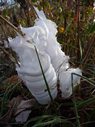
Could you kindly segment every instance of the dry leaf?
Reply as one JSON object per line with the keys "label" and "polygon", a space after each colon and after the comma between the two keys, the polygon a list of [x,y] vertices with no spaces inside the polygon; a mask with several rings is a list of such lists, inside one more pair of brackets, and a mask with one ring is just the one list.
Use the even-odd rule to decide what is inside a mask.
{"label": "dry leaf", "polygon": [[15,119],[17,123],[22,123],[26,122],[28,118],[30,113],[31,113],[31,110],[27,110],[22,112],[18,115],[17,115]]}
{"label": "dry leaf", "polygon": [[22,100],[18,106],[17,107],[15,114],[16,118],[15,117],[16,122],[22,123],[26,122],[28,118],[30,113],[31,113],[31,109],[35,103],[37,101],[35,99],[31,99],[29,100]]}
{"label": "dry leaf", "polygon": [[36,100],[34,99],[30,99],[28,100],[22,100],[18,106],[17,107],[15,114],[15,116],[22,112],[23,111],[30,109],[32,106],[33,108],[34,103],[35,105]]}
{"label": "dry leaf", "polygon": [[12,98],[13,99],[9,102],[8,107],[11,108],[13,104],[14,105],[15,103],[15,110],[17,107],[23,99],[23,97],[19,96],[16,97]]}
{"label": "dry leaf", "polygon": [[20,96],[16,96],[18,97],[15,97],[10,101],[8,105],[9,109],[5,115],[0,118],[0,122],[1,124],[10,125],[9,123],[14,116],[16,121],[17,122],[18,122],[22,123],[26,121],[28,117],[31,112],[31,109],[34,105],[35,104],[37,103],[35,99],[23,100],[25,99]]}
{"label": "dry leaf", "polygon": [[15,110],[19,103],[21,102],[22,98],[21,96],[16,96],[18,97],[14,97],[9,103],[8,106],[9,108],[6,114],[3,115],[0,119],[0,123],[4,123],[5,124],[9,123],[10,119],[11,120]]}

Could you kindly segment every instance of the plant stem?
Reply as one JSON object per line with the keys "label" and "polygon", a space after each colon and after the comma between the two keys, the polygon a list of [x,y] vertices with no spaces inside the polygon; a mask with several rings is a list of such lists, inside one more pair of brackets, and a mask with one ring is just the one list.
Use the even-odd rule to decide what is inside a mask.
{"label": "plant stem", "polygon": [[[81,127],[80,124],[79,117],[78,113],[77,106],[75,98],[75,95],[73,93],[73,100],[75,111],[77,124],[77,127]],[[71,80],[72,90],[72,92],[74,87],[73,86],[73,79],[74,73],[71,74]]]}
{"label": "plant stem", "polygon": [[39,56],[36,46],[35,47],[34,45],[35,49],[38,59],[41,69],[44,80],[49,94],[51,101],[52,103],[53,101],[53,99],[51,94],[50,89],[45,76],[42,66]]}

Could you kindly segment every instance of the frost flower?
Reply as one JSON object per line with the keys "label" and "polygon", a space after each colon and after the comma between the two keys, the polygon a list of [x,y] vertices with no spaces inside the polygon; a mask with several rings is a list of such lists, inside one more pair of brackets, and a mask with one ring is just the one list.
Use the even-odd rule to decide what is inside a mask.
{"label": "frost flower", "polygon": [[[18,74],[24,82],[27,87],[32,94],[40,104],[46,104],[50,103],[51,100],[46,86],[45,82],[39,62],[37,55],[37,54],[34,47],[36,47],[38,52],[41,63],[43,70],[47,83],[48,83],[52,98],[55,99],[57,95],[57,80],[59,80],[60,86],[60,88],[62,92],[62,97],[67,98],[72,95],[72,91],[71,74],[74,73],[75,73],[79,75],[82,75],[81,71],[79,68],[73,69],[75,68],[70,68],[69,61],[69,56],[66,56],[64,52],[61,49],[61,47],[57,40],[56,33],[57,35],[57,25],[53,22],[51,20],[47,19],[43,11],[39,11],[36,7],[35,10],[38,15],[38,17],[35,21],[35,23],[33,27],[25,28],[21,27],[21,31],[26,35],[23,37],[22,37],[18,35],[16,38],[12,39],[9,41],[10,45],[12,48],[17,54],[19,58],[20,64],[20,68],[17,64],[16,67],[16,69],[18,73]],[[76,75],[74,75],[73,81],[73,85],[74,87],[79,83],[80,79],[80,77]]]}

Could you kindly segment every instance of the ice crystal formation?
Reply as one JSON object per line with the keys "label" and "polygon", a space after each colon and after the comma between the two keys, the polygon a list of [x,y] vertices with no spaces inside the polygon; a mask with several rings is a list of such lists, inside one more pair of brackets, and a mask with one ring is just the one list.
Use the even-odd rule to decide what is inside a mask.
{"label": "ice crystal formation", "polygon": [[[12,47],[12,48],[17,54],[19,58],[20,64],[20,66],[16,65],[16,69],[19,77],[22,79],[29,90],[36,99],[40,104],[47,104],[51,102],[51,97],[50,99],[49,93],[46,86],[46,83],[43,76],[42,70],[43,69],[44,74],[49,87],[50,92],[53,99],[55,99],[57,95],[57,82],[59,79],[60,88],[62,93],[62,97],[64,98],[68,98],[72,93],[71,73],[75,73],[79,75],[82,75],[81,70],[78,68],[70,68],[69,61],[69,56],[66,56],[64,52],[61,49],[61,47],[57,40],[56,33],[57,35],[57,25],[52,21],[46,18],[46,17],[43,11],[39,11],[36,7],[35,9],[36,13],[37,13],[38,17],[35,21],[35,23],[33,27],[29,27],[27,28],[21,27],[21,31],[26,35],[24,36],[17,35],[14,39],[9,39],[10,46]],[[75,87],[80,81],[80,77],[76,75],[74,75],[73,78],[73,86]],[[40,62],[41,62],[41,66],[40,66],[37,54],[38,51]],[[37,52],[36,53],[35,46],[37,50]],[[42,65],[42,69],[41,68]]]}

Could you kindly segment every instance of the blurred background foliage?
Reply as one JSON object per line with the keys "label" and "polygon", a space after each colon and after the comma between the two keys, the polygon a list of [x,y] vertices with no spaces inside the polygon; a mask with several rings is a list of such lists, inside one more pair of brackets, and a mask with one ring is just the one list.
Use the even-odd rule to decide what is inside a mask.
{"label": "blurred background foliage", "polygon": [[[92,66],[95,66],[95,60],[93,60],[95,57],[95,53],[94,49],[95,45],[94,42],[95,22],[93,22],[95,17],[95,8],[93,11],[93,6],[94,0],[55,0],[15,0],[15,3],[9,5],[8,3],[2,6],[1,7],[0,12],[2,16],[3,16],[15,26],[18,27],[21,25],[25,27],[33,26],[36,16],[33,6],[35,6],[44,11],[47,17],[48,18],[53,21],[58,25],[58,35],[57,33],[58,40],[62,45],[62,49],[63,49],[65,53],[71,57],[71,62],[73,65],[74,66],[79,66],[82,68],[86,68],[86,65],[88,65],[89,61],[91,65],[92,63]],[[3,41],[6,40],[8,41],[8,36],[14,37],[15,35],[15,33],[11,27],[2,20],[0,18],[0,42],[2,39],[2,42],[0,44],[3,45]]]}

